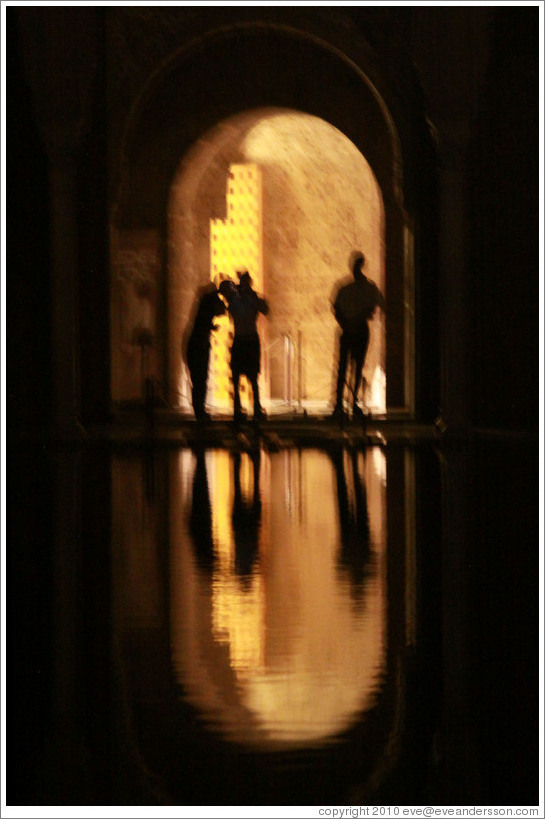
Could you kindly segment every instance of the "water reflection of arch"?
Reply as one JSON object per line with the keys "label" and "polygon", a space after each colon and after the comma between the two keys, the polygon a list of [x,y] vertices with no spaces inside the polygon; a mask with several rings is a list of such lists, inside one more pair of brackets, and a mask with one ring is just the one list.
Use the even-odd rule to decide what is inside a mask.
{"label": "water reflection of arch", "polygon": [[[342,449],[329,451],[291,451],[261,456],[260,486],[263,503],[258,555],[254,557],[260,568],[241,583],[236,571],[232,516],[235,470],[228,452],[207,452],[206,462],[210,496],[211,525],[216,545],[217,571],[207,580],[197,563],[195,547],[189,542],[182,507],[171,511],[172,584],[171,595],[171,630],[175,674],[185,697],[206,724],[228,739],[258,750],[288,750],[323,747],[340,739],[356,745],[358,761],[372,769],[386,746],[390,759],[399,729],[403,692],[401,663],[405,644],[405,594],[394,612],[387,586],[404,584],[406,558],[404,497],[387,492],[384,454],[378,448],[348,452]],[[186,456],[172,467],[173,494],[179,496],[191,466]],[[251,458],[245,454],[236,457],[247,467],[247,490],[252,483]],[[355,552],[358,531],[364,534],[361,544],[361,564],[358,568]],[[335,535],[323,534],[326,517],[335,520]],[[396,559],[398,580],[385,554],[391,547]],[[354,606],[353,591],[360,587],[363,606]],[[386,497],[395,507],[391,530]],[[183,497],[190,510],[193,504],[189,490]],[[391,535],[402,540],[392,547]],[[302,498],[301,485],[308,489]],[[351,523],[349,508],[355,512]]]}

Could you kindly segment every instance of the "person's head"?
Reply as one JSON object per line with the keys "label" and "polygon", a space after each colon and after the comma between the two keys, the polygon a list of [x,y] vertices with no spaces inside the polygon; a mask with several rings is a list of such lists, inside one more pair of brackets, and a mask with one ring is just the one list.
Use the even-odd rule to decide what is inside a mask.
{"label": "person's head", "polygon": [[355,279],[361,278],[364,276],[363,272],[363,268],[365,263],[365,258],[363,253],[358,251],[354,253],[352,260],[352,269],[353,275]]}
{"label": "person's head", "polygon": [[224,279],[219,286],[219,292],[225,299],[229,300],[232,296],[236,290],[236,286],[232,281],[228,279]]}
{"label": "person's head", "polygon": [[247,269],[242,271],[238,271],[237,273],[239,280],[239,286],[243,289],[250,289],[252,284],[252,279]]}

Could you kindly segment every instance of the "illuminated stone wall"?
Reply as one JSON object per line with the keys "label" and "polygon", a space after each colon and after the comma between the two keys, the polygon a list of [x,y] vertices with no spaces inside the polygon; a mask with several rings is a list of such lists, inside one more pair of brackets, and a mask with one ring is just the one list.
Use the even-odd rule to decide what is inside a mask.
{"label": "illuminated stone wall", "polygon": [[[261,168],[263,179],[263,288],[270,305],[264,366],[270,373],[270,398],[281,400],[286,397],[285,333],[293,338],[291,398],[301,397],[326,406],[334,391],[337,327],[331,309],[331,298],[337,285],[351,280],[349,260],[353,250],[361,249],[367,257],[366,272],[384,292],[384,230],[381,194],[368,163],[354,145],[338,130],[317,117],[285,109],[259,109],[229,119],[201,138],[182,162],[172,185],[169,212],[169,376],[180,392],[187,393],[186,378],[178,352],[196,289],[211,277],[210,219],[226,219],[225,187],[231,164],[253,163]],[[371,338],[365,373],[368,380],[382,383],[376,401],[380,410],[384,405],[384,324],[379,316],[372,321]],[[297,343],[301,339],[300,361]]]}
{"label": "illuminated stone wall", "polygon": [[112,397],[114,401],[141,400],[144,393],[143,381],[147,378],[160,379],[161,329],[158,325],[158,305],[161,282],[160,240],[157,230],[127,230],[123,231],[112,231],[111,239],[113,264],[111,325]]}
{"label": "illuminated stone wall", "polygon": [[[271,305],[271,341],[288,332],[296,344],[301,337],[301,392],[311,400],[329,401],[333,390],[337,326],[331,311],[331,295],[341,279],[350,280],[349,260],[352,250],[362,249],[367,258],[367,274],[383,287],[382,209],[379,191],[368,165],[352,143],[337,130],[318,118],[293,113],[265,118],[255,125],[243,142],[249,158],[262,164],[265,178],[264,213],[264,247],[266,288]],[[280,342],[271,352],[271,391],[278,396],[284,389],[284,369],[283,346]],[[369,380],[381,358],[379,326],[375,323],[366,369]],[[299,396],[297,351],[294,355],[292,395]]]}

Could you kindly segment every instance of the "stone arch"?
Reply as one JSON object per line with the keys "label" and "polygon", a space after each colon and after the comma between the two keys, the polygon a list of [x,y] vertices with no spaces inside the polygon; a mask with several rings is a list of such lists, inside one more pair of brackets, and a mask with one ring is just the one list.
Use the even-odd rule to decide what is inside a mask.
{"label": "stone arch", "polygon": [[[413,230],[418,209],[419,185],[415,184],[418,155],[415,132],[421,126],[401,117],[403,135],[398,129],[383,98],[354,61],[321,40],[302,32],[277,26],[247,24],[209,33],[170,59],[148,85],[132,115],[124,145],[124,172],[114,210],[114,238],[133,235],[137,246],[140,241],[153,242],[160,271],[156,313],[158,326],[166,326],[167,215],[170,188],[180,160],[197,140],[219,122],[253,108],[274,107],[294,109],[321,118],[342,132],[365,157],[378,183],[384,203],[385,287],[388,302],[386,359],[388,411],[412,415],[415,409],[414,338],[413,324],[415,289]],[[158,376],[168,396],[169,381],[168,347],[165,328],[156,347]],[[402,174],[408,152],[411,170],[408,181]],[[115,276],[116,261],[114,252],[113,267]]]}

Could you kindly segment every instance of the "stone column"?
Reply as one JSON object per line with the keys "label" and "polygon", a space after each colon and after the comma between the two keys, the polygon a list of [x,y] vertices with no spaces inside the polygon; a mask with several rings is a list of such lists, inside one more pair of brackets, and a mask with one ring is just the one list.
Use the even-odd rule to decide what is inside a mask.
{"label": "stone column", "polygon": [[439,288],[441,343],[441,402],[443,421],[450,429],[464,429],[471,424],[470,408],[468,362],[471,354],[469,333],[470,283],[468,236],[468,149],[472,125],[479,101],[480,90],[486,67],[488,50],[488,13],[486,8],[427,8],[414,8],[412,22],[412,50],[415,66],[421,78],[427,110],[438,138],[440,208],[439,245]]}
{"label": "stone column", "polygon": [[84,431],[79,422],[80,408],[78,362],[78,262],[77,173],[83,136],[88,125],[90,90],[95,75],[97,58],[97,18],[95,9],[67,7],[27,7],[19,10],[18,20],[25,71],[32,93],[37,124],[41,132],[49,162],[52,326],[52,418],[55,431],[63,436],[80,435]]}
{"label": "stone column", "polygon": [[452,126],[445,130],[441,148],[440,187],[441,193],[439,262],[442,275],[440,280],[439,301],[441,336],[441,403],[444,420],[449,428],[464,428],[470,421],[470,409],[468,363],[470,332],[468,295],[470,290],[467,264],[468,258],[467,191],[467,157],[468,135]]}
{"label": "stone column", "polygon": [[77,192],[76,187],[77,145],[54,145],[50,143],[48,147],[50,190],[51,247],[52,265],[51,293],[52,309],[52,379],[53,421],[56,431],[62,434],[78,434],[84,432],[79,422],[80,406],[78,338],[77,247]]}
{"label": "stone column", "polygon": [[[464,437],[471,431],[470,375],[471,339],[470,334],[471,280],[469,236],[468,155],[472,125],[479,103],[480,84],[484,78],[488,45],[488,12],[485,7],[427,8],[415,11],[413,22],[413,56],[422,80],[429,115],[435,127],[438,142],[440,210],[439,217],[439,287],[441,352],[441,426]],[[448,775],[449,799],[456,800],[461,782],[467,802],[478,804],[481,792],[477,736],[471,719],[470,698],[472,655],[469,631],[471,554],[470,509],[468,493],[471,475],[471,466],[467,448],[457,445],[448,451],[443,464],[442,489],[444,499],[442,513],[444,538],[442,546],[442,633],[444,696],[443,728],[445,756],[444,765]]]}

